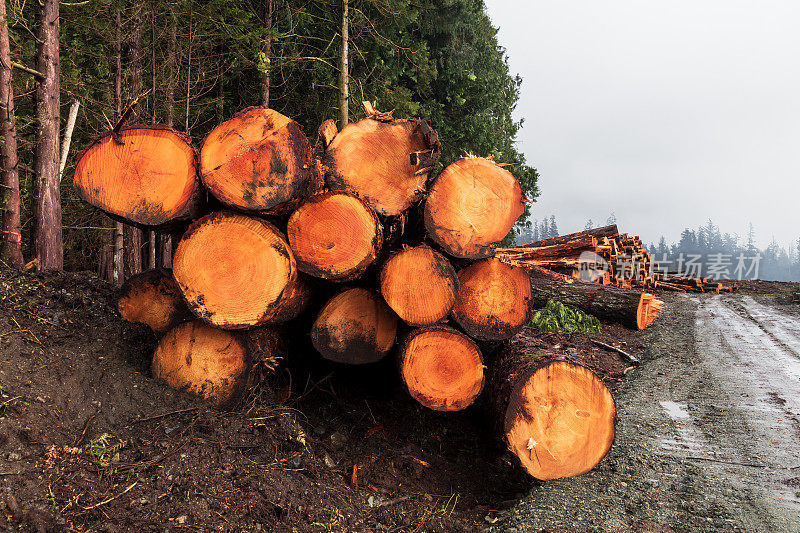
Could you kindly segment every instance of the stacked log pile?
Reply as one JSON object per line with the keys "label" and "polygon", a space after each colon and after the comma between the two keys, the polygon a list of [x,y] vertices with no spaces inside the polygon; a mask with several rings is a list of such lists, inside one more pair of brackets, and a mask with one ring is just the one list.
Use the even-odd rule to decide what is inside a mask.
{"label": "stacked log pile", "polygon": [[[252,382],[257,369],[274,369],[287,352],[286,332],[303,326],[319,356],[339,365],[372,364],[395,353],[401,378],[411,396],[424,406],[445,412],[466,409],[486,390],[506,427],[500,432],[527,472],[542,479],[580,474],[593,467],[606,453],[614,434],[614,403],[603,383],[586,368],[548,353],[526,358],[510,348],[497,352],[498,343],[510,340],[529,321],[531,310],[550,281],[538,278],[494,250],[525,210],[523,191],[513,174],[489,158],[466,156],[447,166],[435,180],[430,176],[439,159],[439,138],[427,121],[395,118],[365,105],[368,117],[338,131],[331,120],[319,127],[320,144],[312,146],[297,123],[270,108],[248,108],[211,131],[198,154],[187,137],[159,126],[133,126],[93,142],[78,159],[75,186],[85,200],[120,220],[145,228],[168,228],[181,235],[170,270],[162,269],[128,279],[120,294],[119,311],[125,320],[147,324],[160,339],[151,364],[154,376],[219,406],[230,406]],[[610,298],[587,297],[581,305],[637,327],[656,316],[620,289]],[[611,241],[590,235],[588,242],[596,247]],[[561,289],[569,292],[570,280],[560,279]]]}
{"label": "stacked log pile", "polygon": [[736,283],[726,284],[714,279],[691,276],[684,273],[669,273],[661,272],[639,237],[619,232],[617,226],[613,225],[574,233],[517,246],[496,249],[495,257],[508,264],[526,267],[542,267],[571,278],[584,280],[625,289],[651,290],[658,289],[681,292],[734,292],[739,289]]}
{"label": "stacked log pile", "polygon": [[799,292],[796,292],[792,293],[792,301],[797,302],[795,303],[800,303],[800,290],[797,291]]}

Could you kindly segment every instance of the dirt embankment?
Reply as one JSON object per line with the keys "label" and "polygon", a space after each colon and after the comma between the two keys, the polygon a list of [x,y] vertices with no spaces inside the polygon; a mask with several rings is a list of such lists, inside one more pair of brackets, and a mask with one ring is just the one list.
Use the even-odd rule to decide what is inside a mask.
{"label": "dirt embankment", "polygon": [[[393,359],[364,370],[345,369],[326,364],[310,352],[298,353],[275,381],[234,412],[218,412],[151,379],[148,362],[156,340],[141,327],[121,323],[113,308],[113,292],[109,286],[85,274],[36,276],[0,271],[0,384],[4,390],[0,415],[0,523],[15,530],[156,531],[185,529],[247,531],[471,531],[483,529],[532,485],[518,477],[488,431],[480,407],[447,416],[421,408],[401,389]],[[580,354],[614,386],[621,381],[624,365],[615,354],[592,345],[585,336],[536,338],[535,342]],[[600,339],[640,354],[642,335],[607,324]]]}

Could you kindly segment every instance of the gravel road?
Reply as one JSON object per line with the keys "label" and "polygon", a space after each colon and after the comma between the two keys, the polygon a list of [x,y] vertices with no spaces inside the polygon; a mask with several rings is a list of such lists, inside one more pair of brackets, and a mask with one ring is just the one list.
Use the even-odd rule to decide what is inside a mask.
{"label": "gravel road", "polygon": [[800,532],[800,313],[795,306],[778,301],[777,297],[668,295],[668,310],[650,331],[642,365],[616,393],[619,420],[617,438],[610,454],[593,472],[575,479],[556,480],[533,489],[489,527],[489,531],[783,531]]}

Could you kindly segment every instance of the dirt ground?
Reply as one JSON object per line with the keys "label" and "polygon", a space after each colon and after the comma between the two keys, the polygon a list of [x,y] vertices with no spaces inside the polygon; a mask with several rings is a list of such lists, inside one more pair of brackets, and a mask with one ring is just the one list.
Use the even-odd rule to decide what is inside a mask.
{"label": "dirt ground", "polygon": [[[328,365],[309,350],[299,350],[275,379],[235,410],[222,413],[169,389],[149,377],[149,360],[156,341],[143,327],[122,323],[115,311],[112,287],[86,274],[39,276],[0,271],[0,516],[0,524],[12,531],[393,531],[478,531],[488,527],[536,485],[520,475],[491,432],[479,406],[451,415],[424,410],[401,389],[394,359],[361,370]],[[580,355],[614,388],[623,380],[624,365],[615,353],[593,345],[586,336],[539,336],[527,331],[530,342]],[[607,323],[596,338],[640,355],[645,336]]]}

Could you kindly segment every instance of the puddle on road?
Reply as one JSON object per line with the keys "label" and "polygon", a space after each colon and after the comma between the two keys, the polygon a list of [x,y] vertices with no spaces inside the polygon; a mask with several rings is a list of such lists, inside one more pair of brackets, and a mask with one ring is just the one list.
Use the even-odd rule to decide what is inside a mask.
{"label": "puddle on road", "polygon": [[708,447],[705,440],[692,422],[686,405],[672,401],[661,401],[660,404],[668,416],[672,419],[676,426],[677,434],[674,438],[664,438],[660,439],[661,448],[671,452],[691,452],[697,454],[705,454]]}

